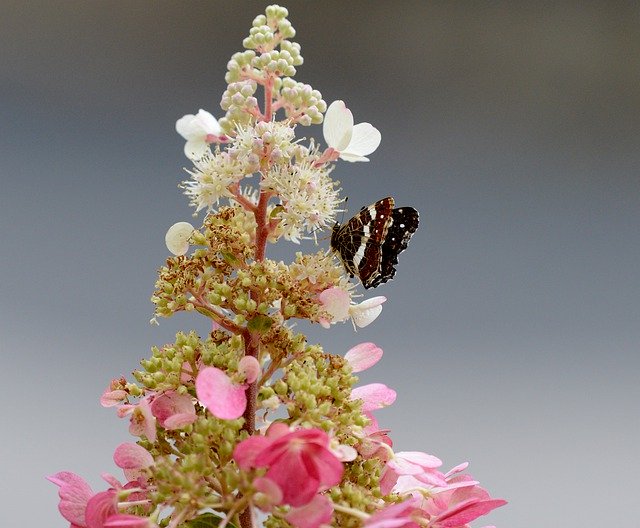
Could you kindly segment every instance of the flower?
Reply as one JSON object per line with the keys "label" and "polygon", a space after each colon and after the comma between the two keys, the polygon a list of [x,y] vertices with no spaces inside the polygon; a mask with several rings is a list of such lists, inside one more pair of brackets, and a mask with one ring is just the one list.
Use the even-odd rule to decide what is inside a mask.
{"label": "flower", "polygon": [[196,381],[196,391],[198,399],[215,417],[222,419],[233,420],[241,417],[246,409],[247,401],[245,390],[248,387],[244,384],[238,384],[228,377],[226,373],[215,367],[207,367],[199,372]]}
{"label": "flower", "polygon": [[201,108],[197,115],[188,114],[176,121],[176,130],[186,141],[184,148],[185,155],[190,159],[200,159],[208,149],[208,144],[217,140],[221,134],[222,130],[218,122],[214,116]]}
{"label": "flower", "polygon": [[177,256],[186,254],[189,249],[189,240],[192,234],[195,229],[189,222],[177,222],[169,228],[165,236],[165,243],[170,252]]}
{"label": "flower", "polygon": [[330,315],[331,319],[321,318],[317,321],[324,327],[329,328],[331,323],[342,322],[350,316],[354,325],[354,329],[358,327],[362,328],[367,326],[373,322],[380,314],[382,310],[382,304],[386,301],[386,297],[382,296],[377,296],[366,300],[358,304],[350,303],[351,295],[342,288],[335,286],[326,289],[318,295],[318,299],[324,310]]}
{"label": "flower", "polygon": [[412,451],[395,453],[393,457],[388,461],[383,471],[380,481],[380,489],[383,494],[387,494],[391,492],[396,484],[400,476],[405,475],[409,475],[419,480],[432,486],[438,486],[447,487],[447,482],[444,474],[437,470],[442,464],[442,461],[437,457],[422,452]]}
{"label": "flower", "polygon": [[273,424],[269,429],[266,436],[252,436],[239,443],[234,450],[233,457],[241,468],[245,470],[264,467],[268,468],[265,477],[276,483],[283,492],[282,503],[297,507],[309,504],[318,492],[338,484],[341,480],[344,468],[336,456],[331,452],[329,436],[323,431],[318,429],[300,429],[292,432],[283,424]]}
{"label": "flower", "polygon": [[360,123],[354,126],[354,120],[351,112],[341,100],[332,102],[325,115],[323,127],[323,134],[328,146],[338,152],[341,159],[352,162],[359,161],[370,161],[365,156],[375,151],[381,142],[381,133],[369,123]]}
{"label": "flower", "polygon": [[168,430],[180,429],[186,425],[193,423],[196,419],[196,412],[192,397],[187,394],[179,394],[174,391],[167,391],[155,397],[151,404],[151,412],[161,426]]}
{"label": "flower", "polygon": [[[428,515],[429,521],[429,528],[466,528],[470,522],[498,507],[505,505],[507,501],[500,499],[492,499],[487,491],[477,485],[471,485],[447,490],[441,493],[436,494],[430,499],[424,502],[421,507],[424,513]],[[459,478],[470,477],[465,476]]]}
{"label": "flower", "polygon": [[139,445],[134,443],[123,443],[118,446],[114,452],[113,458],[116,465],[122,469],[128,481],[134,481],[143,474],[145,469],[153,465],[154,461],[153,456],[146,449]]}

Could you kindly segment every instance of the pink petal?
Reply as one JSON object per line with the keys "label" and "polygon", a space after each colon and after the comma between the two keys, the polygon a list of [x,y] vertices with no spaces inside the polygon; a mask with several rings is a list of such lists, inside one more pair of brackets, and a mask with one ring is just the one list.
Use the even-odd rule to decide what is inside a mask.
{"label": "pink petal", "polygon": [[115,450],[113,458],[117,466],[123,469],[139,469],[151,466],[154,462],[152,455],[144,448],[138,444],[130,443],[121,443]]}
{"label": "pink petal", "polygon": [[364,371],[377,363],[383,355],[383,350],[373,343],[369,342],[365,342],[352,347],[345,355],[345,360],[351,365],[353,373]]}
{"label": "pink petal", "polygon": [[293,509],[286,515],[285,519],[296,528],[317,528],[324,524],[329,523],[332,517],[333,511],[333,504],[325,495],[316,495],[311,502],[302,507]]}
{"label": "pink petal", "polygon": [[200,401],[213,415],[220,419],[224,419],[233,420],[241,417],[245,411],[247,403],[245,390],[245,386],[234,384],[230,378],[220,369],[213,367],[208,367],[200,371],[196,380],[196,390],[197,396]]}
{"label": "pink petal", "polygon": [[302,506],[309,503],[320,489],[320,483],[318,479],[308,473],[299,451],[287,451],[267,472],[266,477],[277,483],[283,492],[283,503],[288,504],[295,507]]}
{"label": "pink petal", "polygon": [[318,294],[318,299],[324,310],[330,314],[332,318],[332,322],[337,322],[345,320],[349,316],[350,302],[350,294],[343,289],[338,287],[331,287]]}
{"label": "pink petal", "polygon": [[127,392],[123,390],[112,390],[108,389],[100,396],[100,404],[106,408],[115,406],[125,401],[127,396]]}
{"label": "pink petal", "polygon": [[256,358],[252,356],[243,356],[239,362],[238,371],[245,376],[246,383],[252,383],[257,380],[257,379],[261,373],[261,369],[260,364]]}
{"label": "pink petal", "polygon": [[106,528],[147,528],[153,525],[149,518],[126,514],[110,515],[103,525]]}
{"label": "pink petal", "polygon": [[93,492],[87,482],[81,477],[71,472],[60,472],[46,478],[60,488],[58,492],[60,498],[59,511],[64,518],[73,524],[81,526],[85,526],[85,511],[89,500],[93,494]]}
{"label": "pink petal", "polygon": [[354,388],[351,393],[351,400],[357,400],[359,399],[363,401],[362,411],[370,411],[382,408],[392,404],[396,399],[396,392],[383,384],[377,383],[374,383]]}
{"label": "pink petal", "polygon": [[256,435],[248,438],[239,443],[235,448],[233,454],[233,458],[237,463],[241,469],[246,470],[256,467],[255,461],[257,456],[272,444],[272,440],[263,436]]}
{"label": "pink petal", "polygon": [[278,485],[273,481],[264,477],[258,477],[253,482],[254,487],[258,492],[262,493],[267,500],[269,508],[268,512],[271,507],[282,503],[283,496],[282,491]]}
{"label": "pink petal", "polygon": [[86,510],[86,524],[87,528],[103,528],[105,522],[108,517],[117,513],[116,506],[116,490],[107,490],[109,491],[100,492],[94,495],[88,502]]}
{"label": "pink petal", "polygon": [[407,461],[425,468],[437,468],[442,465],[442,461],[438,457],[423,452],[413,451],[397,452],[395,457],[403,459]]}
{"label": "pink petal", "polygon": [[505,505],[507,501],[500,499],[493,499],[484,501],[464,503],[460,504],[455,508],[434,519],[434,525],[443,528],[458,528],[474,520],[479,517],[488,513],[498,507]]}
{"label": "pink petal", "polygon": [[[157,396],[153,401],[151,405],[151,410],[153,414],[165,429],[172,430],[195,421],[197,417],[192,397],[187,394],[179,394],[174,391],[169,391]],[[175,416],[181,417],[174,420]]]}

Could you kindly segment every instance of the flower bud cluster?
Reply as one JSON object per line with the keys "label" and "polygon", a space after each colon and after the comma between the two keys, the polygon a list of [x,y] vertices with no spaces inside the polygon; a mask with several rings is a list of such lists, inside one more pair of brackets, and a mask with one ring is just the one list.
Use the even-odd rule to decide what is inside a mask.
{"label": "flower bud cluster", "polygon": [[318,90],[314,90],[310,85],[295,81],[287,77],[276,83],[276,89],[279,89],[280,99],[278,103],[279,107],[284,108],[286,116],[294,120],[304,126],[308,126],[312,124],[321,124],[323,121],[323,114],[327,109],[326,102],[322,99],[322,95]]}
{"label": "flower bud cluster", "polygon": [[250,32],[250,36],[243,40],[243,47],[250,49],[272,49],[278,41],[295,37],[296,32],[287,18],[289,12],[286,8],[276,5],[269,5],[265,11],[265,15],[259,15],[253,20]]}
{"label": "flower bud cluster", "polygon": [[255,114],[259,113],[257,100],[254,95],[257,89],[257,83],[253,80],[241,80],[230,83],[223,94],[220,104],[221,108],[226,111],[226,115],[218,121],[223,131],[228,134],[233,133],[236,127],[246,125],[251,122]]}

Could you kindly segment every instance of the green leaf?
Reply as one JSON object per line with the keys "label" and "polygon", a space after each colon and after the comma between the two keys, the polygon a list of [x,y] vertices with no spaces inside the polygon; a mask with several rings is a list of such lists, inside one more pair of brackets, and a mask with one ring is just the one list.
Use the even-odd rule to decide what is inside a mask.
{"label": "green leaf", "polygon": [[220,253],[224,260],[229,264],[233,266],[237,266],[240,261],[236,256],[229,252],[221,251]]}
{"label": "green leaf", "polygon": [[273,320],[269,316],[263,315],[257,315],[248,321],[247,326],[248,330],[253,331],[260,333],[265,333],[270,329],[273,324]]}
{"label": "green leaf", "polygon": [[[206,512],[191,520],[187,522],[180,525],[180,528],[217,528],[223,519],[220,517],[210,512]],[[234,527],[231,523],[226,525],[230,527]]]}

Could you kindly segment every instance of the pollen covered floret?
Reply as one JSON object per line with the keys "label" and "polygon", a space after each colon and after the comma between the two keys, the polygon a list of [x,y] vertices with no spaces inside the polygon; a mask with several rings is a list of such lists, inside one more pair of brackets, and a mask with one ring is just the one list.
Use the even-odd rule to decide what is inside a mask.
{"label": "pollen covered floret", "polygon": [[260,160],[266,157],[272,164],[287,164],[295,156],[299,155],[305,151],[295,140],[295,132],[293,128],[282,122],[274,121],[270,122],[259,122],[254,126],[244,126],[238,127],[236,136],[233,140],[228,151],[236,159],[257,171],[260,167]]}
{"label": "pollen covered floret", "polygon": [[297,164],[282,167],[277,170],[272,170],[262,182],[260,187],[276,192],[282,203],[278,215],[281,233],[286,239],[296,242],[319,229],[323,229],[334,223],[337,210],[340,202],[339,195],[338,182],[332,180],[327,169],[320,167],[315,167],[311,161],[305,161]]}
{"label": "pollen covered floret", "polygon": [[223,197],[230,198],[234,196],[228,188],[237,183],[248,174],[252,174],[252,168],[246,161],[235,158],[228,152],[218,150],[214,153],[206,153],[202,158],[194,161],[194,170],[186,170],[191,176],[190,180],[182,182],[181,186],[186,194],[190,199],[190,204],[196,208],[196,213],[203,209],[211,210]]}

